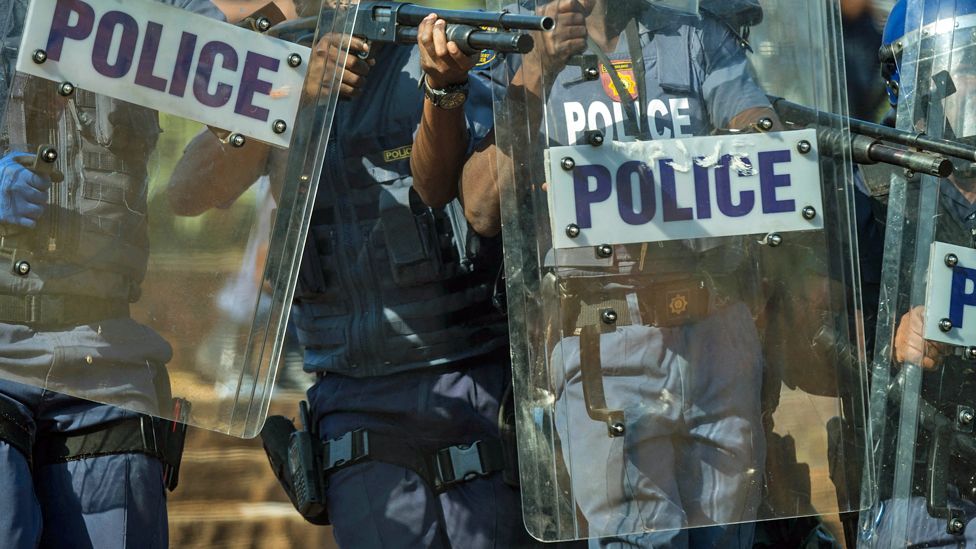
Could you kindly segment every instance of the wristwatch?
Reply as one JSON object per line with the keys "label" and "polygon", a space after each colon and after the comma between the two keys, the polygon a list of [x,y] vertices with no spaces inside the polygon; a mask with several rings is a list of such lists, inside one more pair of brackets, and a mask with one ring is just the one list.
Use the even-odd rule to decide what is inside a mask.
{"label": "wristwatch", "polygon": [[441,89],[434,89],[429,86],[426,75],[421,78],[421,85],[427,99],[429,99],[434,106],[447,110],[458,108],[464,104],[467,98],[468,92],[468,83],[453,84]]}

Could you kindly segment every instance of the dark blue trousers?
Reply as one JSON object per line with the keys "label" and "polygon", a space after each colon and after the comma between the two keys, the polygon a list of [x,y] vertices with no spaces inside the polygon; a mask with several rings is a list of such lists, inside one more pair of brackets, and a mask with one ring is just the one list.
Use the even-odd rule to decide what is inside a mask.
{"label": "dark blue trousers", "polygon": [[[524,547],[536,544],[523,527],[519,492],[503,482],[501,473],[462,483],[439,495],[434,494],[428,485],[413,471],[385,463],[365,462],[340,470],[331,476],[327,495],[329,511],[339,546],[351,548],[380,548],[455,547],[468,549]],[[508,362],[496,359],[459,371],[415,372],[376,378],[354,378],[331,374],[324,375],[308,392],[313,418],[324,438],[333,438],[360,428],[403,438],[425,452],[498,435],[497,419],[500,400],[511,377]]]}
{"label": "dark blue trousers", "polygon": [[[168,543],[166,500],[162,477],[162,465],[157,459],[143,454],[124,454],[98,457],[38,467],[32,473],[24,456],[6,442],[0,442],[0,546],[11,549],[32,549],[38,547],[96,549],[132,548],[166,548]],[[82,400],[37,388],[0,380],[0,398],[16,406],[21,412],[14,420],[28,427],[31,433],[72,431],[118,420],[135,414],[112,406]]]}

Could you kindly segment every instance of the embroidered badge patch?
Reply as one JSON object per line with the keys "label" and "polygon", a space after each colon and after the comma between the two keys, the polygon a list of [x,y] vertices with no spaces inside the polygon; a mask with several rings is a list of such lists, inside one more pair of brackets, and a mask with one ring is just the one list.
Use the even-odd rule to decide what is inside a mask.
{"label": "embroidered badge patch", "polygon": [[[612,62],[620,80],[624,85],[628,94],[633,98],[637,98],[637,86],[632,62],[627,60],[620,60]],[[621,95],[614,84],[610,74],[605,65],[600,65],[601,80],[605,92],[614,102],[622,102]]]}

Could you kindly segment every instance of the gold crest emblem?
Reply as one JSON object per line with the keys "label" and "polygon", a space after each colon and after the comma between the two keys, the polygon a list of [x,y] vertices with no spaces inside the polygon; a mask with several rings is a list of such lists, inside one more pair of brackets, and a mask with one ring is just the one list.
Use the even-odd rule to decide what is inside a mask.
{"label": "gold crest emblem", "polygon": [[672,296],[670,300],[669,305],[670,312],[674,315],[680,315],[686,312],[688,305],[688,301],[686,297],[682,294],[677,294]]}

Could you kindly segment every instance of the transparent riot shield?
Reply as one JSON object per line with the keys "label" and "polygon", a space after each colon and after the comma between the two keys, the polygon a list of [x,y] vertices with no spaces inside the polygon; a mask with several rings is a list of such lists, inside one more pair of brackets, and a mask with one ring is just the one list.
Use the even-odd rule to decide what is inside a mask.
{"label": "transparent riot shield", "polygon": [[[976,319],[972,311],[976,262],[976,229],[971,196],[976,170],[971,162],[956,161],[953,173],[947,179],[906,173],[891,177],[876,344],[871,370],[870,411],[877,473],[865,481],[876,488],[878,500],[870,512],[862,514],[860,543],[872,547],[903,547],[918,542],[972,544],[972,510],[976,497],[976,439],[973,432],[976,372]],[[901,73],[896,127],[967,145],[975,152],[976,134],[976,15],[971,2],[910,0],[906,4],[906,35],[892,46],[891,59]]]}
{"label": "transparent riot shield", "polygon": [[309,217],[355,13],[355,1],[295,3],[306,24],[291,26],[273,4],[232,25],[208,2],[12,0],[12,16],[1,21],[0,88],[3,92],[0,185],[4,188],[0,217],[0,374],[2,378],[244,437],[254,436],[262,426],[271,394]]}
{"label": "transparent riot shield", "polygon": [[634,535],[639,543],[678,542],[680,536],[715,536],[715,530],[683,529],[860,509],[860,477],[866,453],[856,430],[864,428],[866,385],[859,319],[858,263],[851,233],[852,171],[841,118],[810,127],[784,126],[771,106],[774,95],[824,111],[845,113],[844,76],[838,50],[838,3],[785,0],[701,2],[698,12],[681,14],[654,1],[596,1],[578,13],[573,2],[527,2],[511,9],[554,16],[557,29],[537,36],[533,53],[497,66],[496,131],[525,523],[534,536],[545,541]]}

